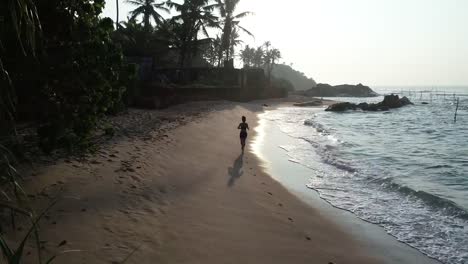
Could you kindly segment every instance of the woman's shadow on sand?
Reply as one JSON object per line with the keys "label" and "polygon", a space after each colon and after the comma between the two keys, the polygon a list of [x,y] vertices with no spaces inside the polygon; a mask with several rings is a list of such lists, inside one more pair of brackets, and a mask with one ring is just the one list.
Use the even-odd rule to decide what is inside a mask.
{"label": "woman's shadow on sand", "polygon": [[233,166],[228,168],[228,173],[230,176],[228,183],[229,188],[230,187],[234,186],[235,182],[239,178],[243,175],[243,171],[241,171],[241,170],[243,166],[243,157],[244,153],[240,154],[238,158],[234,161]]}

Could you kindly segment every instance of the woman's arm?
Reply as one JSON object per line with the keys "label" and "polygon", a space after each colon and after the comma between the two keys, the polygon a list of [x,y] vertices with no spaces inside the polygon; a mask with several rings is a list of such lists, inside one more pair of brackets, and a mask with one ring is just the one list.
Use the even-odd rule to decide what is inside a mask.
{"label": "woman's arm", "polygon": [[239,124],[238,127],[238,129],[241,129],[241,124]]}

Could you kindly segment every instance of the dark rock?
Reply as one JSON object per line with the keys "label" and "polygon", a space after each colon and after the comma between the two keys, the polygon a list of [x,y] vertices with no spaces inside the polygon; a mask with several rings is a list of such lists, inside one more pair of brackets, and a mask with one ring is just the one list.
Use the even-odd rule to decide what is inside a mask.
{"label": "dark rock", "polygon": [[361,103],[357,105],[357,107],[365,111],[367,111],[368,107],[369,109],[369,104],[364,102],[365,103]]}
{"label": "dark rock", "polygon": [[399,107],[400,103],[399,96],[397,95],[392,95],[394,94],[385,96],[383,102],[380,104],[393,108]]}
{"label": "dark rock", "polygon": [[427,102],[422,102],[421,104],[426,105],[430,104]]}
{"label": "dark rock", "polygon": [[390,109],[390,107],[386,106],[381,106],[379,109],[379,111],[389,111]]}
{"label": "dark rock", "polygon": [[302,93],[306,96],[317,97],[374,97],[378,95],[377,93],[373,91],[370,87],[361,84],[355,85],[350,85],[346,84],[342,85],[332,86],[328,84],[318,84],[317,86]]}
{"label": "dark rock", "polygon": [[391,109],[398,108],[409,105],[414,105],[406,96],[400,99],[398,95],[387,95],[382,102],[378,103],[370,103],[372,104],[364,103],[357,104],[346,102],[340,103],[329,106],[325,111],[339,112],[343,112],[349,110],[355,110],[359,109],[365,111],[388,111]]}
{"label": "dark rock", "polygon": [[400,99],[400,107],[403,106],[410,105],[414,105],[405,95],[404,97]]}
{"label": "dark rock", "polygon": [[346,102],[342,102],[344,103],[340,103],[334,104],[330,106],[326,109],[326,111],[341,112],[349,110],[355,110],[357,107],[357,105],[352,103]]}

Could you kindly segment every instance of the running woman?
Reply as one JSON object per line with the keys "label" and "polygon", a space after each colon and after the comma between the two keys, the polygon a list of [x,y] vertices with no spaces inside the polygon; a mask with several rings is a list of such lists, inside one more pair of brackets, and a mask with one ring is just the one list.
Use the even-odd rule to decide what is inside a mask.
{"label": "running woman", "polygon": [[249,131],[249,126],[247,122],[246,124],[246,117],[244,116],[242,116],[242,123],[239,124],[238,129],[240,129],[240,140],[242,151],[244,151],[245,144],[247,136],[248,136],[247,131],[248,129]]}

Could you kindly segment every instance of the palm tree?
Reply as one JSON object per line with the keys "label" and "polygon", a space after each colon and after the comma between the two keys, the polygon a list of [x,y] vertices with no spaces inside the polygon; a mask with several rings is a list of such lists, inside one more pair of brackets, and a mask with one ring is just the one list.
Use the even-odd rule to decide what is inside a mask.
{"label": "palm tree", "polygon": [[257,68],[261,68],[263,66],[264,62],[265,51],[264,51],[262,47],[258,47],[254,52],[253,59],[253,66]]}
{"label": "palm tree", "polygon": [[129,13],[132,19],[139,17],[139,16],[143,16],[143,24],[148,32],[151,27],[151,19],[153,19],[157,25],[166,20],[163,17],[158,11],[163,11],[169,13],[169,9],[164,5],[168,4],[165,2],[157,3],[157,0],[126,0],[126,2],[137,7]]}
{"label": "palm tree", "polygon": [[217,5],[215,4],[210,4],[210,0],[185,0],[183,4],[176,3],[169,0],[167,3],[172,8],[181,13],[171,19],[178,24],[176,31],[181,42],[180,45],[180,67],[190,66],[192,56],[195,56],[198,51],[198,45],[200,41],[198,38],[199,32],[202,31],[205,36],[209,38],[208,28],[219,28],[218,16],[213,15],[213,11]]}
{"label": "palm tree", "polygon": [[[277,61],[278,60],[281,58],[281,53],[278,49],[274,48],[270,50],[268,50],[266,51],[265,56],[265,64],[268,74],[268,80],[270,84],[271,82],[271,75],[273,68]],[[270,42],[266,42],[270,45],[268,45],[268,49],[270,48],[271,44]]]}
{"label": "palm tree", "polygon": [[254,60],[255,52],[256,51],[255,48],[250,48],[249,45],[247,45],[243,48],[245,49],[241,51],[240,55],[242,62],[243,60],[244,68],[248,68],[252,66]]}
{"label": "palm tree", "polygon": [[230,39],[230,52],[231,56],[234,56],[235,52],[235,47],[243,43],[243,42],[240,38],[240,36],[238,30],[236,28],[232,31]]}
{"label": "palm tree", "polygon": [[240,0],[217,0],[218,6],[220,13],[223,18],[222,25],[223,23],[222,46],[222,51],[226,56],[226,60],[228,60],[232,57],[233,51],[232,35],[234,31],[238,34],[239,30],[240,30],[253,37],[252,33],[240,25],[239,19],[243,18],[253,13],[250,12],[243,12],[238,14],[234,14],[237,6]]}

